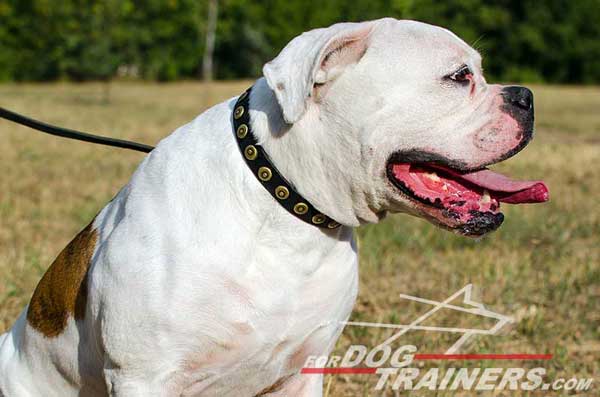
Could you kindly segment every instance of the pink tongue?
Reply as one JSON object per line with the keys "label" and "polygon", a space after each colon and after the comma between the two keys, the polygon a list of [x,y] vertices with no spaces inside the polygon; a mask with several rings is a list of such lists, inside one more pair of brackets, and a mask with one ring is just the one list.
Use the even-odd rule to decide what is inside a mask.
{"label": "pink tongue", "polygon": [[458,178],[483,188],[488,189],[493,197],[502,202],[513,204],[526,203],[535,203],[544,202],[549,200],[549,191],[545,184],[541,181],[515,181],[503,175],[487,169],[469,173],[462,174],[450,169],[443,168],[444,171]]}

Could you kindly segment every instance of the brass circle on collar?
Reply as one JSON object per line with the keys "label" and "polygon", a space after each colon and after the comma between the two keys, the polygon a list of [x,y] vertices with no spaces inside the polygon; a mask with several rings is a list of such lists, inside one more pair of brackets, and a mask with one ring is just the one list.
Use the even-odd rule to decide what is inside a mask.
{"label": "brass circle on collar", "polygon": [[257,156],[257,152],[258,154],[256,147],[252,145],[248,145],[244,150],[244,156],[249,160],[255,160]]}
{"label": "brass circle on collar", "polygon": [[298,202],[293,208],[294,212],[299,215],[303,215],[307,213],[308,211],[308,206],[307,204],[303,202]]}
{"label": "brass circle on collar", "polygon": [[266,167],[263,166],[258,169],[258,177],[260,180],[265,182],[270,180],[272,177],[272,171],[267,167]]}
{"label": "brass circle on collar", "polygon": [[329,229],[333,229],[339,227],[340,225],[340,224],[334,221],[330,221],[332,222],[329,222],[327,226]]}
{"label": "brass circle on collar", "polygon": [[315,224],[321,224],[325,222],[326,218],[323,214],[317,214],[312,217],[312,222]]}
{"label": "brass circle on collar", "polygon": [[235,109],[234,113],[234,117],[235,119],[239,119],[244,113],[245,110],[243,106],[239,106]]}
{"label": "brass circle on collar", "polygon": [[248,126],[245,124],[241,124],[237,129],[236,133],[238,138],[242,139],[245,138],[248,132]]}
{"label": "brass circle on collar", "polygon": [[284,200],[288,198],[289,196],[289,190],[284,186],[279,185],[275,190],[276,197],[281,200]]}

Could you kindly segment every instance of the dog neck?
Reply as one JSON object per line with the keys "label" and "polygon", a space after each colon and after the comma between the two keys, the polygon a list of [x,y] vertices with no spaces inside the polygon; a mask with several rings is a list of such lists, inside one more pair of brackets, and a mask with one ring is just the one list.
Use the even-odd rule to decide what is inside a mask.
{"label": "dog neck", "polygon": [[[286,124],[275,96],[263,78],[255,83],[250,97],[251,128],[257,140],[264,148],[274,165],[289,182],[293,184],[298,192],[323,213],[344,225],[354,227],[364,223],[375,223],[381,216],[371,209],[369,202],[370,195],[357,186],[352,177],[352,171],[347,168],[348,158],[360,159],[360,146],[351,143],[340,133],[332,132],[319,117],[317,112],[310,112],[303,118],[293,125]],[[359,159],[355,164],[359,167]]]}

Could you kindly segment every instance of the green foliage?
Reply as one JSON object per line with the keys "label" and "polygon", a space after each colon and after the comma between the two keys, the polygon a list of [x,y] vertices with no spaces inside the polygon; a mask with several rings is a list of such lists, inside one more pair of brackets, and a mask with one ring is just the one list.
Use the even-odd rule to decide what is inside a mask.
{"label": "green foliage", "polygon": [[[479,0],[319,0],[220,0],[215,55],[215,68],[218,78],[259,77],[263,64],[274,56],[293,37],[304,31],[342,21],[360,21],[388,16],[420,20],[449,28],[483,53],[488,78],[512,81],[576,83],[600,83],[600,0],[550,0],[542,2],[531,0],[501,0],[494,2]],[[197,77],[200,71],[204,44],[207,7],[205,0],[0,0],[0,80],[106,80],[119,73],[148,79],[164,81]]]}

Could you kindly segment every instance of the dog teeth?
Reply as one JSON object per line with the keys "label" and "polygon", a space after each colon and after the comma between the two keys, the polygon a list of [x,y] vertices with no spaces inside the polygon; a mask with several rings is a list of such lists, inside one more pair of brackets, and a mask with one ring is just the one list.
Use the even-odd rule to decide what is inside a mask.
{"label": "dog teeth", "polygon": [[441,180],[438,175],[434,172],[429,172],[431,173],[426,173],[424,176],[428,178],[433,181],[437,182],[441,181]]}
{"label": "dog teeth", "polygon": [[480,200],[480,201],[482,204],[486,204],[491,202],[491,197],[488,190],[486,189],[484,189],[484,191],[483,195]]}

